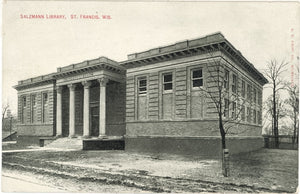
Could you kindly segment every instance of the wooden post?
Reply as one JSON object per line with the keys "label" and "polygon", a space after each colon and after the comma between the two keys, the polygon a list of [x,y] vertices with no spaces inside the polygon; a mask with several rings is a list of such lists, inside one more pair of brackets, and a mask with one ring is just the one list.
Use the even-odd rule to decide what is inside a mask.
{"label": "wooden post", "polygon": [[223,175],[226,177],[230,176],[229,175],[229,150],[227,149],[223,149],[222,160],[222,167]]}

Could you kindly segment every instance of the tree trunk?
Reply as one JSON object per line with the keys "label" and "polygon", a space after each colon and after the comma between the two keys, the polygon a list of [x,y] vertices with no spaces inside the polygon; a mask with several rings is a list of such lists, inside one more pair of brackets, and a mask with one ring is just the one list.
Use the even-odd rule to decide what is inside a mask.
{"label": "tree trunk", "polygon": [[222,115],[219,114],[219,128],[221,136],[222,145],[222,149],[226,149],[226,141],[225,136],[226,138],[225,134],[226,135],[223,125],[222,119]]}
{"label": "tree trunk", "polygon": [[295,114],[294,115],[294,127],[292,140],[293,146],[295,143],[296,137],[297,133],[296,135],[297,129],[297,125],[296,121],[297,123],[297,118]]}
{"label": "tree trunk", "polygon": [[274,126],[273,124],[274,129],[275,143],[275,148],[279,148],[279,144],[278,131],[278,121],[277,117],[276,102],[276,86],[274,81],[273,92],[273,114]]}
{"label": "tree trunk", "polygon": [[226,148],[226,135],[223,124],[222,119],[222,113],[219,113],[219,128],[221,136],[222,152],[222,169],[223,175],[224,177],[228,177],[229,175],[229,154],[227,149]]}

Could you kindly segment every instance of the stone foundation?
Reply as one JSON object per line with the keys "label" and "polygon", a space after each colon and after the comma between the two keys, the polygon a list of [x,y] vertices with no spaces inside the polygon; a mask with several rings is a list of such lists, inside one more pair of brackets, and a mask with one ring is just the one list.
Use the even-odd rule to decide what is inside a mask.
{"label": "stone foundation", "polygon": [[[125,151],[137,152],[160,153],[165,153],[187,155],[195,155],[202,156],[206,158],[219,158],[222,152],[221,145],[221,137],[169,137],[141,136],[139,137],[125,137]],[[263,147],[263,137],[227,137],[227,147],[229,150],[230,154],[234,154],[251,151],[259,149]]]}

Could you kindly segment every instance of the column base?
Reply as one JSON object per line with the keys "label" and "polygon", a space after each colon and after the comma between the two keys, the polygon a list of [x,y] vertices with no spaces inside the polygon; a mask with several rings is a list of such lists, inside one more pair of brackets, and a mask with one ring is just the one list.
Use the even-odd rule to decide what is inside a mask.
{"label": "column base", "polygon": [[108,136],[106,135],[99,135],[98,138],[101,139],[108,139]]}
{"label": "column base", "polygon": [[89,135],[86,135],[82,136],[82,139],[90,139],[92,137]]}
{"label": "column base", "polygon": [[56,138],[60,138],[64,137],[60,134],[61,135],[57,135],[55,136]]}
{"label": "column base", "polygon": [[76,138],[76,136],[74,135],[70,135],[67,137],[72,138]]}

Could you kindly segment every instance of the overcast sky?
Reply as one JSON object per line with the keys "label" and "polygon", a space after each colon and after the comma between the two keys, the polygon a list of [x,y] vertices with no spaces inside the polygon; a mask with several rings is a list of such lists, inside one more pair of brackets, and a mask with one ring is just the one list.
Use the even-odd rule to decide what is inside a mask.
{"label": "overcast sky", "polygon": [[[103,56],[110,58],[117,61],[127,60],[127,54],[138,52],[188,39],[192,39],[220,31],[258,70],[265,69],[267,61],[274,58],[291,62],[291,54],[299,55],[299,4],[289,2],[280,3],[254,2],[210,2],[144,2],[140,3],[134,2],[116,2],[112,3],[91,1],[87,2],[71,1],[60,2],[56,1],[46,2],[33,1],[29,2],[9,1],[3,1],[3,42],[2,87],[2,100],[5,104],[8,100],[14,115],[17,110],[17,91],[11,87],[16,85],[18,80],[55,72],[57,67],[64,66]],[[67,19],[21,19],[21,15],[39,14],[44,16],[54,14],[65,15]],[[71,19],[70,14],[83,15],[109,15],[111,19],[90,20],[86,19]],[[291,68],[289,64],[285,78],[290,81]],[[291,48],[291,40],[294,40],[294,54]],[[293,62],[296,66],[296,56]]]}

